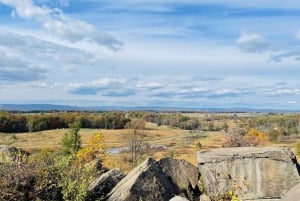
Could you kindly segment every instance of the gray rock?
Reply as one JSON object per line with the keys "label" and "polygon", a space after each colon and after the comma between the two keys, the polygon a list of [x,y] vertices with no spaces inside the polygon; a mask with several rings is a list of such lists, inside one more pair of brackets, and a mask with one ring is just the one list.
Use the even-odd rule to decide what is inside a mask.
{"label": "gray rock", "polygon": [[185,188],[190,185],[194,188],[197,186],[199,177],[199,172],[198,168],[186,161],[182,159],[164,158],[157,162],[157,164],[166,175],[171,178],[174,183],[180,188]]}
{"label": "gray rock", "polygon": [[173,183],[177,186],[178,191],[183,194],[191,200],[199,200],[200,192],[198,187],[198,183],[200,175],[199,172],[198,168],[193,165],[190,163],[182,159],[164,158],[157,162],[157,164],[162,171],[167,177],[171,179]]}
{"label": "gray rock", "polygon": [[298,198],[300,201],[300,184],[299,184],[295,186],[289,191],[288,192],[286,195],[284,195],[281,201],[296,201]]}
{"label": "gray rock", "polygon": [[176,196],[171,199],[168,201],[189,201],[189,200],[183,197],[180,196]]}
{"label": "gray rock", "polygon": [[[125,178],[121,180],[109,194],[108,201],[135,201],[144,200],[167,201],[174,197],[176,195],[182,193],[186,196],[188,196],[188,192],[183,192],[184,189],[192,188],[196,189],[197,187],[198,172],[193,166],[186,162],[182,160],[172,159],[163,159],[157,162],[153,159],[149,158],[140,165],[132,170]],[[191,191],[192,196],[193,198],[193,191]]]}
{"label": "gray rock", "polygon": [[163,201],[168,200],[174,196],[177,192],[176,187],[167,177],[156,164],[154,159],[149,158],[140,165],[132,170],[126,177],[119,182],[111,192],[108,201],[129,201],[150,200]]}
{"label": "gray rock", "polygon": [[125,173],[119,169],[113,169],[101,175],[99,178],[89,185],[88,190],[88,196],[87,200],[95,200],[98,198],[104,198],[116,185],[119,182],[125,177]]}
{"label": "gray rock", "polygon": [[212,198],[217,195],[224,194],[232,189],[244,200],[257,200],[278,199],[288,191],[292,187],[300,182],[299,173],[297,167],[297,163],[296,158],[292,152],[287,148],[273,147],[240,147],[238,148],[228,148],[216,149],[209,151],[197,153],[197,159],[202,181],[203,181],[204,187],[210,198]]}

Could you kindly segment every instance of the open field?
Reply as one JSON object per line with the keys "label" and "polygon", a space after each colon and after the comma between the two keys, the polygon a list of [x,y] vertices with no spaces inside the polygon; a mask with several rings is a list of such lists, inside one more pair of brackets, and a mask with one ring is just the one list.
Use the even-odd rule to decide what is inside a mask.
{"label": "open field", "polygon": [[[159,145],[163,145],[164,148],[158,148],[148,152],[146,156],[152,156],[156,158],[171,156],[187,159],[192,162],[195,162],[195,152],[200,149],[196,147],[196,143],[201,142],[202,147],[220,147],[223,137],[222,132],[195,132],[179,129],[169,128],[166,126],[157,127],[155,124],[147,123],[146,127],[144,143],[152,146]],[[27,150],[44,148],[55,149],[60,147],[60,142],[62,137],[69,129],[55,129],[57,130],[52,130],[30,133],[9,133],[11,134],[4,133],[0,133],[0,144],[6,144]],[[126,129],[115,130],[95,129],[81,129],[80,131],[83,147],[87,144],[93,134],[100,132],[104,134],[106,146],[109,148],[120,147],[126,147],[128,142],[127,138],[129,131]]]}
{"label": "open field", "polygon": [[[10,144],[17,147],[26,149],[35,148],[47,148],[56,147],[60,146],[60,141],[63,136],[69,129],[57,129],[55,130],[50,130],[37,132],[23,133],[0,133],[0,144]],[[129,131],[126,129],[117,129],[113,130],[99,129],[81,129],[80,132],[83,145],[84,147],[88,142],[94,133],[103,133],[105,138],[105,142],[108,147],[119,147],[126,146],[127,142],[127,138]],[[148,123],[147,126],[145,142],[152,142],[156,144],[160,142],[173,142],[174,139],[181,138],[190,135],[188,131],[179,129],[171,129],[164,126],[159,127],[155,127],[154,124]]]}
{"label": "open field", "polygon": [[[150,156],[158,159],[164,157],[170,157],[181,158],[189,161],[194,164],[196,163],[196,151],[200,150],[196,143],[201,143],[201,150],[205,149],[221,147],[225,136],[223,131],[189,131],[176,128],[170,128],[166,126],[156,126],[156,124],[151,123],[147,123],[146,127],[144,143],[150,146],[157,146],[157,148],[149,149],[143,156],[142,160]],[[30,133],[13,133],[9,134],[5,133],[0,133],[0,144],[6,144],[27,150],[46,148],[49,149],[56,149],[60,148],[60,143],[61,139],[68,129],[55,129],[57,130],[52,130]],[[113,130],[97,129],[81,129],[80,132],[83,146],[86,146],[93,134],[103,132],[105,139],[106,148],[126,147],[128,143],[128,137],[129,131],[126,129]],[[111,167],[119,167],[128,171],[131,167],[126,161],[128,158],[128,153],[111,154],[108,164]],[[285,146],[292,147],[294,142],[277,144],[266,142],[265,146]]]}

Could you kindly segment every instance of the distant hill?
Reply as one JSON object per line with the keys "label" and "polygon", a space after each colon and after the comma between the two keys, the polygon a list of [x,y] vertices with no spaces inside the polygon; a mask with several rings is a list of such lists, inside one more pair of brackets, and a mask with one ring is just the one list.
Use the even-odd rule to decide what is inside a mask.
{"label": "distant hill", "polygon": [[57,110],[61,111],[66,110],[79,110],[79,108],[74,106],[62,105],[44,104],[0,104],[0,110],[15,111],[48,111]]}
{"label": "distant hill", "polygon": [[82,106],[84,107],[66,105],[44,104],[0,104],[0,110],[11,111],[22,111],[26,112],[31,111],[74,111],[117,111],[163,111],[170,112],[174,111],[183,112],[277,112],[299,112],[295,110],[282,110],[266,109],[244,108],[197,108],[175,107],[169,107],[147,106],[135,106],[131,107],[119,106]]}

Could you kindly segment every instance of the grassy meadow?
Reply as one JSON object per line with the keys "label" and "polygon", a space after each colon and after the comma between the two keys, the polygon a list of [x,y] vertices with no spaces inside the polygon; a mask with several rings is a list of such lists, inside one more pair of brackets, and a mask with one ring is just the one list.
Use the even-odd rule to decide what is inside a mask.
{"label": "grassy meadow", "polygon": [[[221,147],[225,137],[225,130],[215,131],[193,131],[177,128],[173,128],[166,126],[158,126],[154,123],[147,122],[146,125],[144,141],[144,145],[153,146],[158,146],[154,148],[147,149],[140,160],[143,160],[150,156],[157,159],[170,156],[172,157],[185,159],[194,164],[196,164],[196,151],[213,148]],[[68,129],[55,129],[45,131],[22,133],[0,133],[0,144],[4,144],[13,146],[24,149],[29,151],[35,149],[60,149],[61,145],[60,144],[63,135],[68,132]],[[80,132],[83,147],[87,145],[94,133],[103,133],[105,140],[105,144],[108,149],[112,148],[128,146],[128,142],[129,130],[125,129],[116,129],[112,130],[104,129],[81,129]],[[130,165],[128,162],[128,153],[124,152],[116,154],[111,154],[107,162],[107,166],[111,167],[119,167],[125,170],[130,170]],[[292,147],[295,141],[289,142],[281,142],[273,143],[266,141],[263,146],[285,146]],[[186,113],[187,116],[203,118],[209,114],[196,113]],[[237,127],[237,122],[227,119],[226,122],[230,127]],[[225,123],[223,121],[214,120],[215,124],[220,126]]]}
{"label": "grassy meadow", "polygon": [[[174,128],[170,128],[166,126],[155,126],[157,125],[149,122],[146,125],[144,144],[148,144],[153,146],[160,145],[164,146],[164,148],[155,148],[143,156],[146,157],[151,156],[157,159],[163,157],[170,156],[178,158],[183,158],[195,164],[195,152],[200,149],[196,145],[199,141],[203,148],[207,148],[220,147],[224,136],[222,132],[206,132],[190,131]],[[27,150],[38,149],[59,149],[61,145],[60,144],[61,139],[68,129],[57,129],[51,130],[37,132],[21,133],[0,133],[0,144],[6,144]],[[101,133],[104,135],[107,148],[124,147],[128,145],[128,138],[127,138],[129,131],[126,129],[109,130],[103,129],[81,129],[80,132],[83,147],[86,146],[94,133]],[[120,158],[124,157],[124,153],[111,155],[111,158],[121,163]]]}

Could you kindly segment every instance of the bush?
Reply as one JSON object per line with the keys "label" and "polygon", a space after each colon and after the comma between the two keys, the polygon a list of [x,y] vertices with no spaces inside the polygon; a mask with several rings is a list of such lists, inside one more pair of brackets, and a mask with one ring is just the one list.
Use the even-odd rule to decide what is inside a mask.
{"label": "bush", "polygon": [[84,200],[87,196],[87,191],[88,185],[100,174],[97,174],[97,170],[89,166],[85,166],[78,163],[77,163],[75,159],[70,157],[62,157],[58,162],[58,166],[60,170],[60,186],[62,189],[63,200],[66,201],[80,201]]}
{"label": "bush", "polygon": [[6,160],[2,159],[0,163],[0,200],[21,201],[35,200],[60,201],[81,201],[86,199],[88,185],[98,177],[101,173],[101,168],[99,168],[99,164],[94,165],[91,163],[87,164],[87,163],[96,159],[97,161],[106,159],[106,148],[104,145],[104,137],[100,134],[95,134],[86,148],[76,154],[68,155],[62,155],[61,152],[57,152],[48,150],[37,150],[29,155],[18,156],[21,160]]}
{"label": "bush", "polygon": [[227,135],[226,136],[226,137],[222,144],[223,147],[239,147],[243,146],[243,135],[245,131],[244,129],[236,128],[232,129],[230,129]]}
{"label": "bush", "polygon": [[56,154],[47,150],[41,150],[41,151],[33,153],[30,156],[24,155],[22,157],[19,161],[3,161],[0,165],[0,200],[62,200],[61,190],[59,186],[59,174],[58,170],[55,166],[55,162]]}

